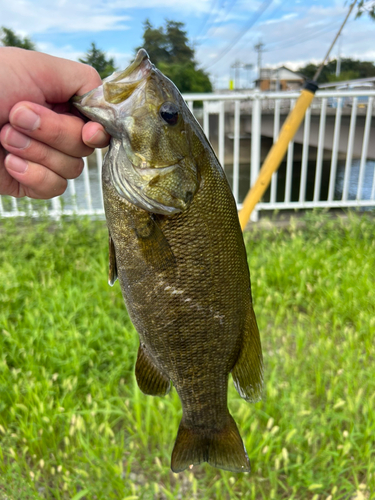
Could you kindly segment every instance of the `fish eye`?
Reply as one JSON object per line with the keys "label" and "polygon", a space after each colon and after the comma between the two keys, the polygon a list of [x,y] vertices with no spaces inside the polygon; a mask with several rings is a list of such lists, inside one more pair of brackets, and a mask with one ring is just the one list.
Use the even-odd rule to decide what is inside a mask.
{"label": "fish eye", "polygon": [[177,107],[174,103],[170,102],[164,102],[160,108],[159,112],[161,117],[168,125],[172,125],[172,126],[177,124],[179,116],[178,108]]}

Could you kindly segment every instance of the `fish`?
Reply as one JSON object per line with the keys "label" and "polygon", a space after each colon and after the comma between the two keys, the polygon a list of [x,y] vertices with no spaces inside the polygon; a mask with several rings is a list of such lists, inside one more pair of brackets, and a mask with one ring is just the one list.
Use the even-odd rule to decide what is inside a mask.
{"label": "fish", "polygon": [[109,149],[104,160],[102,175],[103,196],[109,236],[109,285],[119,280],[127,311],[138,333],[140,342],[135,367],[135,376],[139,387],[145,395],[165,396],[174,385],[180,399],[183,412],[171,458],[171,468],[175,473],[205,462],[214,467],[235,472],[250,472],[248,455],[236,424],[228,409],[227,400],[228,380],[230,372],[238,394],[247,401],[254,402],[261,400],[263,381],[263,363],[260,337],[252,302],[251,285],[246,252],[235,201],[223,170],[207,138],[175,85],[153,65],[145,49],[140,49],[129,67],[106,78],[101,86],[81,96],[73,96],[74,105],[86,117],[102,124],[111,137]]}

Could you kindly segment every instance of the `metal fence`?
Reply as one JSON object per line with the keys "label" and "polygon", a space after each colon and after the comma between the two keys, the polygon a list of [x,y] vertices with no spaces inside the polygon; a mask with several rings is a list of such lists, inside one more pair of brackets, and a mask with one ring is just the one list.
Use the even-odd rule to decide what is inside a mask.
{"label": "metal fence", "polygon": [[[307,209],[318,207],[338,208],[347,207],[375,207],[375,149],[374,104],[375,90],[360,91],[318,91],[293,142],[289,144],[287,155],[278,171],[273,175],[270,187],[256,207],[253,219],[262,210]],[[250,186],[255,182],[262,162],[279,133],[280,127],[299,96],[298,92],[279,92],[265,93],[254,91],[246,93],[210,94],[190,94],[184,96],[188,105],[201,124],[215,151],[232,187],[233,193],[239,208]],[[39,201],[0,196],[0,217],[6,217],[47,214],[52,217],[75,214],[104,216],[101,186],[102,152],[97,149],[92,156],[85,160],[85,167],[79,179],[69,181],[68,189],[64,195],[48,201]]]}

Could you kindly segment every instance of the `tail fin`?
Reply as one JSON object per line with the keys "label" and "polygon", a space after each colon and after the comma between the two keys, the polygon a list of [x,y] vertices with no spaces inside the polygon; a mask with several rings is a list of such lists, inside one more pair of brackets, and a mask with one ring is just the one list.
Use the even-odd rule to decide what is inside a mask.
{"label": "tail fin", "polygon": [[181,421],[174,448],[172,453],[171,468],[173,472],[180,472],[192,465],[197,465],[203,462],[207,462],[214,467],[235,472],[250,472],[250,464],[245,447],[240,436],[235,422],[229,413],[226,425],[221,430],[214,430],[207,428],[195,428],[186,426],[183,420]]}

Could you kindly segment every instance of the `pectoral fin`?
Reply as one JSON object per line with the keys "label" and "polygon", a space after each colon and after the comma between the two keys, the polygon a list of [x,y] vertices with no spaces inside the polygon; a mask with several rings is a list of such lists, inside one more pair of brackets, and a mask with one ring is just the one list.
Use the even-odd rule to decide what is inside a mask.
{"label": "pectoral fin", "polygon": [[175,257],[169,244],[160,227],[151,215],[145,212],[145,216],[135,224],[133,228],[142,254],[147,264],[151,265],[155,270],[162,270],[176,265]]}
{"label": "pectoral fin", "polygon": [[164,396],[169,392],[171,385],[169,378],[160,371],[155,365],[147,353],[144,347],[141,345],[138,351],[138,355],[135,368],[135,374],[138,385],[142,392],[148,395],[159,396]]}
{"label": "pectoral fin", "polygon": [[118,277],[117,274],[117,268],[115,250],[114,244],[111,236],[109,233],[109,271],[108,282],[110,286],[113,286]]}
{"label": "pectoral fin", "polygon": [[260,400],[262,396],[263,378],[263,361],[259,333],[254,312],[251,306],[247,319],[245,328],[243,334],[242,346],[239,357],[232,371],[233,382],[236,388],[241,397],[251,402],[256,402]]}

